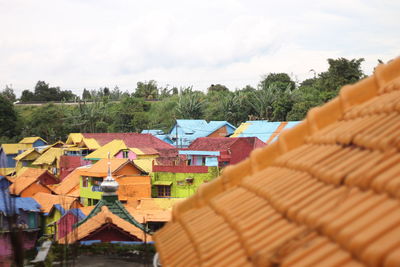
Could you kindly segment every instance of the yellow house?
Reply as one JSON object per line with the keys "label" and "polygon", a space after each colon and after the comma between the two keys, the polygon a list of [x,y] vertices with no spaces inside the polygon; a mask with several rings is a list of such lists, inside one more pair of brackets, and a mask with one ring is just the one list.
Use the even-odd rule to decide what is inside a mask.
{"label": "yellow house", "polygon": [[60,165],[59,167],[60,158],[64,153],[64,148],[52,147],[50,147],[50,148],[44,151],[42,155],[40,155],[34,162],[33,160],[32,166],[35,167],[48,170],[53,174],[55,175],[59,175],[59,173]]}
{"label": "yellow house", "polygon": [[32,148],[29,149],[15,157],[16,163],[15,171],[17,172],[24,167],[32,167],[32,163],[39,157],[41,156],[41,152],[40,154],[36,149]]}

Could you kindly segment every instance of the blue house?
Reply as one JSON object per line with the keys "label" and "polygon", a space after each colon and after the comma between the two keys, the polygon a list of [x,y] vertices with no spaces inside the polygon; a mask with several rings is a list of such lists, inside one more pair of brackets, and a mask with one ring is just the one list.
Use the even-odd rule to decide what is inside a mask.
{"label": "blue house", "polygon": [[270,122],[266,120],[259,120],[257,121],[247,121],[241,124],[230,137],[256,137],[265,143],[269,144],[276,140],[282,131],[294,127],[302,121],[275,122]]}
{"label": "blue house", "polygon": [[175,124],[169,133],[169,135],[172,140],[174,145],[179,148],[185,148],[189,146],[194,140],[200,137],[224,137],[229,136],[234,133],[236,127],[226,121],[212,121],[208,122],[205,120],[190,120],[178,119]]}
{"label": "blue house", "polygon": [[46,141],[39,137],[27,137],[22,139],[19,143],[13,144],[2,144],[0,147],[0,174],[5,175],[13,171],[16,166],[16,162],[15,157],[27,150],[33,148],[44,147],[42,146],[48,145]]}
{"label": "blue house", "polygon": [[4,177],[0,176],[0,233],[1,231],[0,240],[0,257],[8,256],[12,255],[12,246],[10,236],[11,227],[17,227],[22,233],[22,241],[23,249],[29,249],[33,248],[36,242],[40,228],[40,206],[33,198],[17,197],[11,196],[8,191],[9,181]]}
{"label": "blue house", "polygon": [[141,134],[150,134],[167,143],[173,145],[173,142],[169,136],[170,135],[165,134],[163,130],[151,129],[153,130],[142,130]]}

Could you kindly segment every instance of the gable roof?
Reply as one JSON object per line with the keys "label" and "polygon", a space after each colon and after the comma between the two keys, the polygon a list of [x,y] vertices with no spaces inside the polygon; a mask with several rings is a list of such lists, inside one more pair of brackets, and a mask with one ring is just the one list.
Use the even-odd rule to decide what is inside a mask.
{"label": "gable roof", "polygon": [[47,142],[43,139],[40,137],[26,137],[24,138],[20,141],[18,142],[21,144],[32,144],[39,140],[40,140],[47,144]]}
{"label": "gable roof", "polygon": [[152,241],[150,236],[145,237],[145,235],[142,230],[136,227],[127,221],[114,214],[107,206],[102,206],[100,211],[96,215],[92,217],[88,220],[85,219],[75,228],[67,235],[58,240],[59,243],[73,243],[82,239],[89,235],[93,232],[98,229],[105,224],[110,223],[125,231],[141,240]]}
{"label": "gable roof", "polygon": [[55,162],[54,161],[61,159],[60,158],[63,154],[64,149],[62,148],[58,148],[52,147],[47,150],[32,163],[32,165],[42,165],[44,164],[51,165]]}
{"label": "gable roof", "polygon": [[65,211],[71,209],[74,203],[78,203],[76,198],[66,196],[49,194],[48,193],[38,192],[32,198],[36,200],[41,206],[41,208],[42,212],[46,215],[51,211],[54,205],[60,205]]}
{"label": "gable roof", "polygon": [[130,133],[81,133],[86,138],[93,138],[97,141],[100,146],[102,146],[116,139],[123,140],[127,147],[145,148],[148,147],[157,149],[160,148],[174,148],[171,145],[164,142],[150,134]]}
{"label": "gable roof", "polygon": [[78,168],[69,173],[54,189],[54,192],[59,195],[69,195],[69,194],[77,189],[78,189],[79,192],[80,173],[80,169]]}
{"label": "gable roof", "polygon": [[[52,177],[56,178],[46,170],[42,169],[32,168],[27,168],[22,172],[14,179],[13,184],[9,186],[10,193],[17,195],[19,195],[27,188],[34,183],[37,182],[42,175],[46,174]],[[41,185],[46,187],[45,185],[41,184]]]}
{"label": "gable roof", "polygon": [[[94,176],[95,175],[99,177],[103,177],[107,176],[108,166],[108,159],[102,159],[97,162],[91,166],[83,169],[81,169],[81,175],[90,176]],[[145,173],[145,171],[143,170],[133,162],[127,159],[121,158],[113,158],[111,159],[110,160],[110,164],[111,172],[114,173],[118,171],[125,166],[125,165],[130,164],[136,168],[143,173]]]}
{"label": "gable roof", "polygon": [[91,138],[82,138],[82,140],[79,144],[79,146],[83,146],[89,148],[87,149],[92,150],[100,148],[100,146],[96,140],[97,139]]}
{"label": "gable roof", "polygon": [[28,149],[32,148],[32,144],[21,144],[17,143],[19,144],[2,144],[1,147],[3,149],[4,153],[8,155],[11,154],[18,154],[20,150],[24,151]]}
{"label": "gable roof", "polygon": [[257,121],[247,121],[239,126],[231,136],[232,137],[258,137],[262,141],[269,144],[276,140],[280,133],[284,130],[289,129],[299,124],[301,121],[277,122],[271,122],[264,120],[259,120]]}
{"label": "gable roof", "polygon": [[228,134],[231,134],[237,128],[226,121],[212,121],[208,122],[205,120],[192,120],[178,119],[169,134],[172,139],[178,138],[178,145],[189,146],[192,141],[196,139],[201,137],[205,137],[211,134],[223,126],[227,126],[228,130]]}
{"label": "gable roof", "polygon": [[341,89],[339,96],[321,107],[310,110],[305,120],[295,127],[281,134],[277,141],[253,152],[250,158],[234,166],[227,167],[221,177],[201,186],[195,195],[175,207],[173,211],[173,221],[162,228],[153,238],[163,266],[183,265],[199,266],[210,265],[228,266],[232,264],[244,266],[354,266],[368,265],[379,266],[398,266],[400,262],[400,190],[400,151],[398,131],[400,127],[399,105],[400,99],[400,57],[386,65],[378,65],[373,76]]}
{"label": "gable roof", "polygon": [[219,151],[224,151],[229,149],[233,144],[239,140],[243,140],[249,143],[249,145],[253,147],[254,148],[260,147],[264,145],[264,143],[256,137],[242,137],[238,138],[222,137],[202,137],[204,138],[199,138],[194,141],[188,148],[188,149],[192,150],[196,150]]}
{"label": "gable roof", "polygon": [[[25,159],[26,157],[30,158],[34,157],[38,158],[37,157],[41,155],[41,154],[34,149],[35,148],[31,148],[18,155],[14,158],[14,159],[18,161],[21,160]],[[29,160],[31,159],[27,159]],[[29,156],[31,157],[28,157]]]}
{"label": "gable roof", "polygon": [[120,151],[128,148],[124,142],[123,140],[116,139],[102,146],[86,156],[85,159],[103,159],[108,158],[108,154],[109,152],[112,158],[114,156]]}

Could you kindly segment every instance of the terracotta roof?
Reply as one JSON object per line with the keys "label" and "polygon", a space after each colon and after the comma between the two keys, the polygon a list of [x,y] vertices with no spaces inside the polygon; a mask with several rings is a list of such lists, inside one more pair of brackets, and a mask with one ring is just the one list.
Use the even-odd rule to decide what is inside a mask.
{"label": "terracotta roof", "polygon": [[265,145],[263,142],[256,137],[238,137],[234,138],[230,137],[201,137],[203,138],[198,138],[187,148],[190,150],[196,150],[219,151],[225,151],[229,149],[236,141],[240,140],[244,140],[248,142],[253,148],[257,148]]}
{"label": "terracotta roof", "polygon": [[136,208],[130,206],[126,206],[126,209],[135,219],[136,220],[141,223],[152,222],[167,222],[171,220],[171,210],[140,210]]}
{"label": "terracotta roof", "polygon": [[77,203],[77,199],[76,198],[59,195],[55,195],[41,192],[37,192],[32,198],[36,200],[41,206],[41,208],[42,212],[46,214],[50,212],[54,205],[59,204],[64,210],[68,210],[72,208],[74,203],[76,204]]}
{"label": "terracotta roof", "polygon": [[396,266],[400,266],[400,148],[399,144],[400,116],[400,57],[386,65],[378,65],[373,76],[341,89],[339,96],[323,106],[310,110],[305,120],[295,127],[282,133],[277,141],[263,148],[253,151],[251,157],[234,166],[226,167],[222,176],[200,187],[195,195],[173,208],[173,220],[155,234],[154,239],[163,266],[227,266],[233,264],[239,266]]}
{"label": "terracotta roof", "polygon": [[59,243],[73,243],[82,239],[89,235],[93,232],[98,229],[105,224],[110,223],[116,226],[141,240],[151,241],[151,236],[147,235],[145,238],[143,231],[135,226],[114,214],[106,206],[102,206],[101,211],[91,218],[72,230],[68,235],[58,240]]}
{"label": "terracotta roof", "polygon": [[[47,170],[34,168],[25,168],[23,172],[15,178],[13,183],[9,188],[11,194],[19,195],[23,191],[28,187],[39,180],[40,176],[41,176],[47,172]],[[52,176],[49,172],[48,174]]]}
{"label": "terracotta roof", "polygon": [[72,192],[77,190],[78,188],[78,197],[79,195],[79,191],[80,173],[80,169],[75,169],[62,180],[62,182],[57,185],[54,190],[55,193],[61,195],[67,195]]}
{"label": "terracotta roof", "polygon": [[24,144],[32,144],[37,141],[40,140],[42,140],[44,143],[48,143],[45,140],[40,137],[27,137],[23,138],[20,142],[19,140],[19,143]]}

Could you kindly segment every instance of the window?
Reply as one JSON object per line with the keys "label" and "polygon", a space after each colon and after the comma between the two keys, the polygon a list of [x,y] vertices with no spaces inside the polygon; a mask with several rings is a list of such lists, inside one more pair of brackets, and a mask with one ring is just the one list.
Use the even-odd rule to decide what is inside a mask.
{"label": "window", "polygon": [[82,187],[88,187],[89,181],[89,177],[83,177],[82,180]]}
{"label": "window", "polygon": [[124,150],[123,153],[123,158],[129,158],[129,151],[128,150]]}
{"label": "window", "polygon": [[158,197],[170,197],[171,195],[171,186],[163,185],[158,185],[157,188]]}

